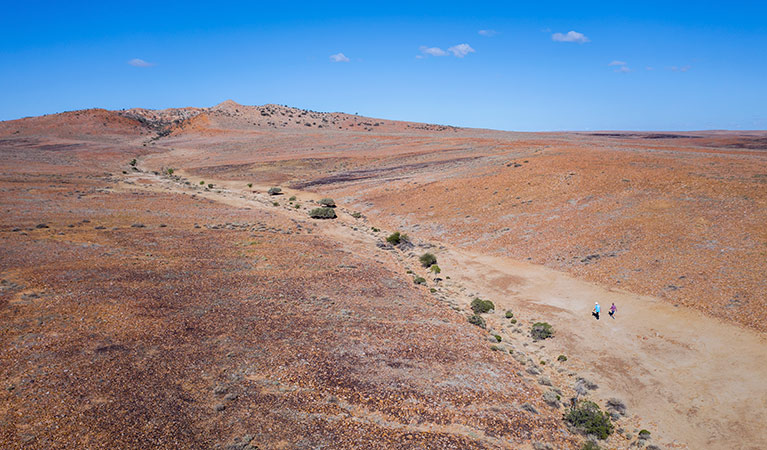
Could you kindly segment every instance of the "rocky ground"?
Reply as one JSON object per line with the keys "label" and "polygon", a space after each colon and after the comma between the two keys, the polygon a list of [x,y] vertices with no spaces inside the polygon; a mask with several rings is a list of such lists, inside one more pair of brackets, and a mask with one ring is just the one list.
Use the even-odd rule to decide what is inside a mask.
{"label": "rocky ground", "polygon": [[[748,407],[763,401],[751,391],[763,377],[758,366],[745,379],[725,368],[712,378],[700,343],[676,334],[672,325],[711,327],[711,341],[703,347],[720,358],[719,343],[741,347],[745,356],[762,353],[765,229],[765,155],[761,134],[707,134],[697,137],[663,134],[520,134],[396,122],[274,106],[248,107],[227,102],[216,107],[161,111],[89,111],[0,123],[1,201],[0,297],[1,335],[0,443],[9,448],[576,448],[585,439],[561,420],[567,401],[578,393],[612,412],[617,432],[600,444],[608,448],[646,447],[682,448],[736,442],[732,448],[758,448],[764,437],[745,410],[716,414],[686,391],[660,406],[672,385],[661,381],[681,371],[681,361],[706,370],[686,374],[700,390],[724,381],[744,388],[722,393]],[[637,323],[631,329],[642,346],[573,319],[585,306],[540,286],[557,286],[577,296],[619,299]],[[603,286],[662,298],[670,311],[651,309],[669,320],[648,326],[646,298],[599,290],[535,265],[542,264]],[[612,339],[618,352],[638,351],[630,367],[618,358],[608,364],[580,340]],[[497,306],[484,329],[468,324],[471,299],[489,295]],[[311,221],[306,211],[327,195],[340,202],[336,221]],[[556,338],[534,343],[528,329],[537,320],[552,321]],[[437,278],[417,263],[424,251],[435,252],[446,271]],[[384,237],[398,229],[411,233],[413,246],[388,246]],[[645,395],[634,398],[624,380],[638,375]],[[717,435],[696,436],[690,422],[704,424]],[[268,196],[267,188],[282,185],[285,195]],[[678,361],[661,362],[669,349]]]}

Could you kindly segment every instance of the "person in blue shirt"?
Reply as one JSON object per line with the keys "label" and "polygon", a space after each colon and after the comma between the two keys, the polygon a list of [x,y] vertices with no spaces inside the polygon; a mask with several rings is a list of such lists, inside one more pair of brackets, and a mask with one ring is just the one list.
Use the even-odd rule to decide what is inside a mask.
{"label": "person in blue shirt", "polygon": [[595,302],[595,305],[592,314],[598,321],[599,319],[601,308],[598,302]]}

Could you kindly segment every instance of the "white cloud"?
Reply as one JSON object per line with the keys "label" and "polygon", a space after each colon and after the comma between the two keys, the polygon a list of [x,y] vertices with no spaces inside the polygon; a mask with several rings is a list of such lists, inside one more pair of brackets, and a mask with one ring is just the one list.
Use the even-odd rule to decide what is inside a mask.
{"label": "white cloud", "polygon": [[329,57],[331,61],[336,62],[350,62],[349,58],[344,55],[344,54],[339,52],[339,53],[331,55]]}
{"label": "white cloud", "polygon": [[627,64],[626,62],[617,60],[614,60],[607,65],[610,66],[626,66]]}
{"label": "white cloud", "polygon": [[645,69],[648,71],[653,71],[654,69],[654,67],[648,66]]}
{"label": "white cloud", "polygon": [[129,66],[130,65],[136,67],[151,67],[155,65],[154,63],[151,63],[138,58],[135,58],[128,61]]}
{"label": "white cloud", "polygon": [[479,34],[483,36],[490,37],[494,36],[499,33],[498,32],[494,30],[489,29],[485,29],[483,30],[479,30],[478,33]]}
{"label": "white cloud", "polygon": [[559,33],[554,33],[552,36],[552,40],[558,42],[572,42],[581,44],[586,43],[591,41],[584,34],[574,31],[570,31],[565,34]]}
{"label": "white cloud", "polygon": [[691,66],[687,65],[685,66],[678,67],[676,66],[672,66],[670,69],[675,72],[686,72],[690,70],[691,68]]}
{"label": "white cloud", "polygon": [[620,66],[614,70],[617,73],[626,73],[631,72],[631,69],[628,67],[624,65],[622,65]]}
{"label": "white cloud", "polygon": [[476,51],[472,47],[465,43],[463,44],[458,44],[447,49],[451,52],[457,57],[462,58],[470,53],[474,53]]}
{"label": "white cloud", "polygon": [[444,50],[440,48],[436,47],[430,47],[422,46],[421,45],[420,50],[423,54],[433,56],[445,56],[449,54]]}

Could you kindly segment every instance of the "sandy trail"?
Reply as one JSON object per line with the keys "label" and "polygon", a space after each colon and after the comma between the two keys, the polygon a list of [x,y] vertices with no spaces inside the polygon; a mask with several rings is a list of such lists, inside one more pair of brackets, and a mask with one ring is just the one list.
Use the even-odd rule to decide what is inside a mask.
{"label": "sandy trail", "polygon": [[[541,266],[495,257],[480,255],[441,245],[436,253],[445,275],[452,277],[441,289],[464,307],[469,306],[470,293],[494,300],[498,312],[493,320],[500,321],[502,311],[512,308],[523,322],[546,321],[553,325],[557,337],[531,346],[554,360],[559,353],[568,355],[568,367],[598,383],[600,388],[590,395],[602,400],[615,396],[625,401],[630,415],[661,439],[651,441],[667,447],[696,449],[719,448],[752,450],[767,448],[767,365],[762,362],[767,353],[767,339],[752,331],[738,328],[689,309],[674,307],[655,298],[602,287]],[[350,251],[367,252],[372,259],[388,264],[394,263],[393,256],[411,266],[418,266],[404,255],[382,252],[374,246],[384,234],[375,234],[345,213],[335,221],[312,221],[316,232],[326,234]],[[276,212],[307,222],[306,211],[270,206],[273,198],[262,194],[255,196],[237,183],[220,180],[209,180],[217,185],[229,189],[222,192],[197,190],[193,194],[237,207],[267,207]],[[188,188],[164,178],[142,173],[129,177],[152,180],[152,184],[143,188],[190,193]],[[292,190],[289,195],[299,195],[299,202],[319,198],[318,194]],[[603,306],[602,320],[595,320],[590,313],[596,300]],[[613,301],[619,309],[615,319],[608,317],[607,310]]]}
{"label": "sandy trail", "polygon": [[[767,352],[767,341],[757,334],[722,322],[686,308],[678,308],[654,298],[601,287],[544,267],[501,258],[478,255],[452,249],[438,254],[444,271],[472,291],[493,300],[500,311],[510,308],[531,322],[540,320],[552,323],[557,337],[545,343],[546,350],[550,355],[567,354],[580,374],[586,374],[601,387],[592,395],[601,398],[617,397],[625,400],[630,413],[650,421],[659,435],[679,445],[687,444],[689,448],[765,449],[767,445],[767,365],[763,363]],[[603,313],[599,322],[590,315],[596,300],[602,305]],[[619,309],[614,320],[605,313],[613,301]]]}

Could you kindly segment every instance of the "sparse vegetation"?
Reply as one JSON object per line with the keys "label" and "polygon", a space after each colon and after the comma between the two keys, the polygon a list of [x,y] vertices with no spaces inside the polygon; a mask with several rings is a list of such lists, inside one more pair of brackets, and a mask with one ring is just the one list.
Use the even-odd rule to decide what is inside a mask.
{"label": "sparse vegetation", "polygon": [[414,283],[420,285],[426,284],[426,280],[423,277],[417,276],[414,279]]}
{"label": "sparse vegetation", "polygon": [[595,403],[590,401],[581,401],[564,416],[565,420],[577,429],[587,435],[594,435],[600,439],[606,439],[613,431],[613,426],[608,415],[600,410],[599,406]]}
{"label": "sparse vegetation", "polygon": [[514,315],[512,311],[511,310],[507,310],[505,313],[505,317],[510,319],[513,318]]}
{"label": "sparse vegetation", "polygon": [[586,441],[583,445],[580,450],[601,450],[601,449],[598,444],[592,441]]}
{"label": "sparse vegetation", "polygon": [[319,201],[319,204],[326,207],[334,208],[337,206],[336,205],[333,199],[329,198],[324,198]]}
{"label": "sparse vegetation", "polygon": [[493,351],[498,351],[499,349],[499,347],[495,345],[491,345],[490,348]]}
{"label": "sparse vegetation", "polygon": [[471,303],[471,307],[472,311],[476,314],[483,314],[495,309],[493,302],[488,300],[483,300],[479,298],[475,298]]}
{"label": "sparse vegetation", "polygon": [[299,204],[295,204],[294,207],[296,209],[300,209],[301,207],[301,205]]}
{"label": "sparse vegetation", "polygon": [[650,439],[651,435],[650,431],[646,430],[647,429],[641,429],[638,434],[638,438],[641,440],[646,440]]}
{"label": "sparse vegetation", "polygon": [[553,329],[551,325],[545,322],[537,322],[532,326],[531,331],[531,336],[534,341],[544,340],[553,336]]}
{"label": "sparse vegetation", "polygon": [[272,201],[272,205],[275,206],[279,206],[279,202],[274,201],[273,203]]}
{"label": "sparse vegetation", "polygon": [[247,183],[248,188],[252,188],[253,184],[254,183]]}
{"label": "sparse vegetation", "polygon": [[137,165],[137,161],[135,158],[131,160],[129,164],[131,165],[129,166],[135,167]]}
{"label": "sparse vegetation", "polygon": [[309,214],[310,217],[316,219],[334,219],[337,217],[334,209],[327,207],[318,207],[320,208],[315,208],[310,211]]}
{"label": "sparse vegetation", "polygon": [[167,167],[166,172],[169,175],[173,175],[173,174],[175,170],[172,168],[168,168]]}
{"label": "sparse vegetation", "polygon": [[437,260],[436,256],[431,253],[426,252],[419,259],[423,267],[429,267],[435,264],[436,264]]}
{"label": "sparse vegetation", "polygon": [[561,354],[557,357],[557,361],[562,362],[568,361],[566,360],[568,359],[565,355]]}
{"label": "sparse vegetation", "polygon": [[362,214],[359,212],[353,212],[350,214],[353,218],[358,219],[362,217]]}
{"label": "sparse vegetation", "polygon": [[501,342],[502,340],[502,336],[501,336],[497,334],[494,335],[494,336],[497,341],[497,342]]}
{"label": "sparse vegetation", "polygon": [[201,181],[200,180],[199,185],[205,185],[205,181]]}
{"label": "sparse vegetation", "polygon": [[208,183],[207,187],[209,188],[207,189],[212,189],[214,188],[214,184],[210,183]]}
{"label": "sparse vegetation", "polygon": [[476,314],[474,314],[468,318],[468,322],[481,328],[486,328],[486,323],[484,319],[480,315]]}
{"label": "sparse vegetation", "polygon": [[380,229],[379,229],[375,227],[371,227],[371,231],[374,232],[380,232]]}
{"label": "sparse vegetation", "polygon": [[511,319],[510,323],[512,324],[516,324],[517,323],[517,319]]}
{"label": "sparse vegetation", "polygon": [[387,242],[393,245],[398,245],[401,243],[410,241],[407,235],[398,231],[396,231],[386,238]]}
{"label": "sparse vegetation", "polygon": [[268,190],[268,194],[271,195],[281,195],[282,193],[282,189],[279,187],[272,187]]}
{"label": "sparse vegetation", "polygon": [[438,274],[441,273],[441,270],[439,266],[435,264],[430,267],[430,271],[434,273],[434,274]]}

